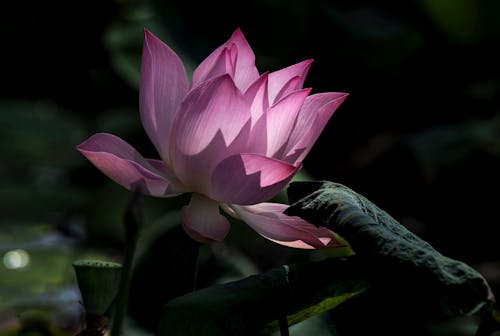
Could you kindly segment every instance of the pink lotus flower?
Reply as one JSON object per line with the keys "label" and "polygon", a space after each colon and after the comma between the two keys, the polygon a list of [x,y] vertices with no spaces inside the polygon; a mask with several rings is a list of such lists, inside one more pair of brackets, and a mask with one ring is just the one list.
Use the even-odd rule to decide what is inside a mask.
{"label": "pink lotus flower", "polygon": [[310,95],[311,88],[301,88],[313,60],[307,60],[275,72],[259,74],[255,64],[255,55],[239,28],[229,40],[210,54],[196,69],[189,84],[184,66],[178,56],[165,44],[150,32],[145,29],[140,88],[140,116],[144,127],[162,160],[145,159],[130,145],[118,137],[105,133],[95,134],[76,148],[105,174],[128,190],[138,189],[144,194],[161,197],[168,197],[188,192],[192,193],[191,202],[182,209],[182,223],[187,233],[196,240],[204,242],[223,240],[231,227],[228,221],[219,211],[219,206],[230,215],[241,219],[266,238],[283,245],[300,248],[319,248],[338,244],[332,232],[324,228],[319,228],[299,218],[283,215],[287,205],[265,202],[277,194],[301,168],[302,162],[333,113],[348,95],[334,92]]}

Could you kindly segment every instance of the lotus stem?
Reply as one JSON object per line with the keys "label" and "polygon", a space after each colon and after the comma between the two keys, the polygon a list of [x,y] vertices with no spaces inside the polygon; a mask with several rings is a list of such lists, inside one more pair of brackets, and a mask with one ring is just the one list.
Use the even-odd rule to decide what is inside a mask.
{"label": "lotus stem", "polygon": [[285,315],[281,315],[278,320],[279,325],[280,333],[281,336],[289,336],[289,332],[287,316]]}
{"label": "lotus stem", "polygon": [[139,192],[135,192],[126,211],[124,220],[125,234],[125,246],[123,262],[123,268],[118,291],[115,303],[115,312],[110,336],[122,336],[123,324],[127,309],[130,287],[130,279],[137,242],[139,229],[142,222],[142,194]]}

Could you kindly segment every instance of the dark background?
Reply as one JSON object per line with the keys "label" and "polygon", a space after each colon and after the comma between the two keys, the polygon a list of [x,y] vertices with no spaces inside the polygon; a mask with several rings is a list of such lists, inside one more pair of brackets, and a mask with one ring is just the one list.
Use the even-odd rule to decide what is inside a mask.
{"label": "dark background", "polygon": [[[110,181],[73,149],[94,132],[111,132],[130,142],[147,157],[157,157],[138,120],[138,84],[143,28],[147,27],[177,51],[189,71],[240,26],[254,50],[259,71],[275,70],[308,58],[315,60],[305,84],[316,92],[335,91],[350,92],[350,97],[337,111],[303,165],[310,178],[341,182],[368,197],[444,254],[466,262],[481,271],[496,289],[500,281],[498,226],[500,147],[500,2],[493,0],[352,1],[260,0],[237,3],[229,0],[220,2],[104,0],[79,2],[65,1],[19,3],[5,6],[0,12],[1,73],[0,89],[0,254],[0,319],[0,333],[38,323],[51,330],[71,330],[78,322],[78,307],[71,264],[78,257],[120,258],[123,241],[121,218],[131,194]],[[206,272],[201,281],[208,284],[266,270],[286,262],[315,259],[319,254],[276,247],[238,223],[225,243],[205,250]],[[140,253],[147,255],[147,243],[160,237],[157,227],[170,227],[185,199],[146,199],[148,227]],[[29,263],[21,267],[9,267],[8,253],[20,249],[29,255]],[[160,243],[154,254],[165,257]],[[145,294],[142,304],[150,299]]]}

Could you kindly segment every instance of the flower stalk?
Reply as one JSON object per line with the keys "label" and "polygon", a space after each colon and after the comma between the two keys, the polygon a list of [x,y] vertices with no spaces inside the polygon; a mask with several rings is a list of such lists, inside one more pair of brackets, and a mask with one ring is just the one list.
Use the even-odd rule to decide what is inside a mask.
{"label": "flower stalk", "polygon": [[281,315],[278,320],[280,332],[280,336],[289,336],[289,332],[287,316],[285,315]]}
{"label": "flower stalk", "polygon": [[130,287],[130,281],[134,258],[137,244],[139,229],[143,221],[142,204],[142,193],[135,191],[126,211],[124,220],[125,236],[125,246],[123,262],[123,268],[119,286],[119,288],[115,302],[115,311],[112,324],[111,336],[118,336],[122,335],[123,325],[127,309]]}

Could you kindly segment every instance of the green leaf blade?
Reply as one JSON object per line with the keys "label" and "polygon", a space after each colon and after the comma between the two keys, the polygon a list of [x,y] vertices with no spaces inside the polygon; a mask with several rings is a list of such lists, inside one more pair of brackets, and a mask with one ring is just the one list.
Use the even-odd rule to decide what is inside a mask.
{"label": "green leaf blade", "polygon": [[492,299],[492,293],[485,279],[476,271],[464,263],[444,256],[427,243],[408,230],[387,213],[361,195],[340,184],[329,182],[303,182],[292,183],[288,190],[289,198],[294,204],[286,211],[290,215],[297,215],[314,224],[327,227],[345,238],[350,244],[356,254],[371,261],[390,274],[400,273],[410,283],[416,283],[416,279],[429,288],[429,292],[434,292],[442,311],[452,316],[474,313]]}

